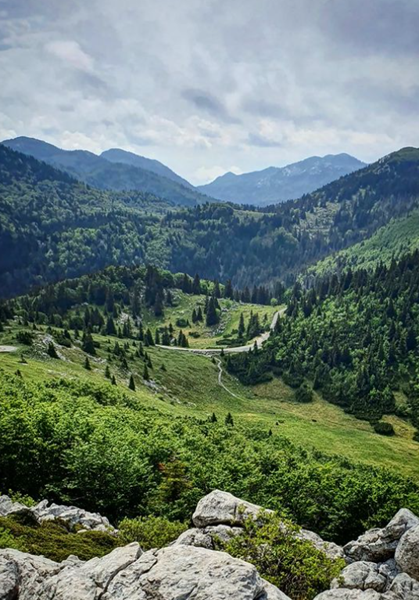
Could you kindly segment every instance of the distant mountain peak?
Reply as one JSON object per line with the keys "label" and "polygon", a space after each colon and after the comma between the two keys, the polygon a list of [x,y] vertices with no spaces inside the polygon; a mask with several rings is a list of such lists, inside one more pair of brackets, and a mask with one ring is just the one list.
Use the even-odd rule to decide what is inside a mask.
{"label": "distant mountain peak", "polygon": [[158,175],[163,176],[189,188],[193,188],[193,186],[186,180],[177,174],[164,164],[155,159],[150,159],[132,152],[117,148],[112,148],[101,153],[101,157],[113,163],[119,163],[126,164],[148,170]]}
{"label": "distant mountain peak", "polygon": [[300,197],[317,189],[341,177],[366,166],[366,164],[346,153],[341,153],[336,155],[330,154],[322,157],[318,156],[313,156],[282,167],[269,167],[260,171],[251,172],[238,175],[227,173],[219,177],[212,182],[198,188],[203,192],[223,201],[262,206]]}

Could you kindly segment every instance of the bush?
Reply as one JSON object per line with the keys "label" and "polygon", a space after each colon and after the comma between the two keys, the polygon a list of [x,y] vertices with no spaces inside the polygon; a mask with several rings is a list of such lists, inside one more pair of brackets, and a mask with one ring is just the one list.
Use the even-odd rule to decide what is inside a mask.
{"label": "bush", "polygon": [[17,332],[16,337],[17,342],[27,345],[32,345],[34,339],[34,335],[29,331],[25,331],[23,330]]}
{"label": "bush", "polygon": [[310,600],[319,593],[329,588],[332,579],[338,576],[345,563],[343,559],[331,560],[321,551],[315,548],[310,541],[301,539],[297,536],[300,529],[289,521],[268,513],[261,513],[256,520],[250,516],[244,523],[244,533],[232,539],[226,544],[219,543],[220,547],[234,557],[240,558],[254,565],[262,576],[295,600]]}
{"label": "bush", "polygon": [[381,421],[377,421],[373,426],[375,432],[381,435],[391,436],[395,435],[395,431],[393,425],[389,423]]}
{"label": "bush", "polygon": [[119,537],[122,543],[128,543],[137,541],[143,550],[148,550],[152,548],[160,548],[175,540],[183,532],[188,528],[187,524],[177,521],[171,521],[164,517],[158,517],[150,516],[133,519],[124,518],[119,525]]}
{"label": "bush", "polygon": [[185,328],[189,326],[189,321],[183,318],[180,318],[176,319],[176,326],[180,328]]}
{"label": "bush", "polygon": [[312,401],[313,399],[313,392],[311,388],[305,383],[302,383],[297,389],[295,393],[295,400],[300,403],[308,403]]}
{"label": "bush", "polygon": [[72,554],[77,556],[82,560],[88,560],[96,556],[100,557],[107,554],[120,544],[117,537],[108,533],[96,531],[89,531],[77,533],[69,531],[66,523],[59,520],[45,522],[41,524],[31,523],[24,516],[15,515],[7,517],[0,517],[0,548],[12,548],[38,555],[43,555],[55,561],[62,561]]}

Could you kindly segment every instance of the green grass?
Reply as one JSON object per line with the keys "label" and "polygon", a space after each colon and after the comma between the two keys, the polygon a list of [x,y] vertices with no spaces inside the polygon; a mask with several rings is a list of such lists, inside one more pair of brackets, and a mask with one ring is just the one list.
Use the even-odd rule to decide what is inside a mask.
{"label": "green grass", "polygon": [[[419,480],[419,444],[412,440],[414,430],[411,425],[395,417],[386,418],[395,426],[396,436],[387,438],[374,433],[369,423],[358,420],[342,411],[339,407],[329,404],[316,395],[313,403],[301,405],[294,401],[294,392],[278,379],[250,388],[242,385],[227,373],[223,373],[223,382],[233,395],[218,385],[218,366],[209,357],[183,352],[152,347],[144,349],[149,353],[153,366],[150,372],[151,382],[147,384],[142,378],[143,360],[138,358],[128,359],[129,371],[120,370],[119,361],[113,359],[109,364],[111,373],[115,375],[118,386],[142,403],[155,408],[168,415],[190,415],[205,419],[214,411],[219,419],[224,419],[227,412],[231,412],[235,419],[245,424],[258,425],[265,430],[270,429],[276,434],[282,435],[301,446],[344,457],[356,462],[385,467]],[[89,371],[84,368],[85,355],[78,347],[58,349],[64,360],[51,359],[36,350],[17,344],[15,337],[18,328],[14,325],[0,335],[0,344],[11,344],[18,347],[17,352],[0,354],[0,366],[7,372],[15,373],[18,368],[25,379],[37,382],[59,377],[83,379],[103,383],[109,338],[111,348],[117,339],[94,335],[95,340],[101,344],[97,357],[89,359],[93,370]],[[129,374],[134,373],[136,388],[135,393],[128,389]],[[22,351],[28,363],[23,365],[19,359]],[[38,332],[38,336],[42,338],[44,332]]]}
{"label": "green grass", "polygon": [[[191,295],[173,290],[174,306],[165,308],[163,318],[158,318],[150,311],[145,314],[145,320],[147,324],[153,331],[158,327],[168,326],[171,322],[177,334],[181,328],[187,336],[190,348],[216,348],[223,345],[216,342],[220,342],[226,337],[230,336],[238,327],[241,313],[243,313],[246,326],[249,320],[251,312],[258,313],[261,324],[269,326],[275,313],[280,307],[264,306],[253,304],[243,304],[227,299],[220,299],[219,303],[221,307],[220,316],[220,321],[215,327],[207,327],[205,322],[192,323],[192,311],[200,306],[204,313],[205,296]],[[175,324],[178,319],[189,320],[190,327],[180,327]]]}

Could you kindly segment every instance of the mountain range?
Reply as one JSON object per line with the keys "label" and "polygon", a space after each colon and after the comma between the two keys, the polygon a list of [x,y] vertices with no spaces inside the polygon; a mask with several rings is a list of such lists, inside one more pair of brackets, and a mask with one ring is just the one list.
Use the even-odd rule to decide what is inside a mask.
{"label": "mountain range", "polygon": [[229,172],[219,177],[209,184],[197,187],[201,192],[209,195],[219,200],[258,206],[263,206],[301,197],[343,176],[360,169],[364,168],[366,164],[348,154],[343,153],[335,155],[327,155],[323,157],[314,156],[281,168],[272,167],[259,171],[246,173],[239,175]]}
{"label": "mountain range", "polygon": [[110,150],[99,156],[91,152],[83,150],[63,150],[53,145],[37,139],[26,137],[17,138],[3,141],[3,145],[47,163],[67,172],[79,180],[99,189],[119,191],[133,190],[151,194],[178,205],[191,206],[209,201],[208,197],[196,190],[187,182],[161,163],[120,150]]}
{"label": "mountain range", "polygon": [[174,204],[184,206],[192,206],[216,199],[223,201],[247,205],[264,206],[300,197],[367,165],[348,154],[329,155],[322,157],[311,157],[299,162],[281,168],[273,167],[258,171],[238,175],[227,173],[208,184],[196,187],[162,163],[118,148],[113,148],[102,152],[100,156],[85,150],[64,150],[46,142],[28,137],[18,137],[1,142],[12,149],[34,157],[69,173],[74,177],[96,188],[118,191],[135,190],[155,195]]}
{"label": "mountain range", "polygon": [[[280,280],[289,285],[302,270],[334,252],[347,248],[370,237],[392,219],[404,217],[419,207],[419,150],[407,148],[394,153],[365,168],[345,176],[300,199],[265,208],[247,210],[230,204],[212,202],[186,208],[138,191],[122,192],[95,189],[45,163],[0,144],[0,289],[6,297],[34,286],[68,277],[73,277],[115,264],[151,264],[177,272],[198,273],[204,277],[224,281],[229,278],[239,287],[267,284]],[[88,154],[89,156],[107,163],[105,159]]]}

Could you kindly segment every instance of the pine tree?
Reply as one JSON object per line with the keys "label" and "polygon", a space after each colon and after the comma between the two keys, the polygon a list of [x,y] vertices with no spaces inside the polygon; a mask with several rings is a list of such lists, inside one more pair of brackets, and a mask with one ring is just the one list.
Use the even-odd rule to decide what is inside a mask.
{"label": "pine tree", "polygon": [[91,367],[89,359],[87,356],[85,357],[84,368],[87,370],[91,370]]}
{"label": "pine tree", "polygon": [[145,334],[145,336],[144,341],[146,346],[153,346],[155,345],[153,337],[150,329],[148,328]]}
{"label": "pine tree", "polygon": [[210,417],[210,422],[215,423],[218,421],[216,416],[215,412],[213,412],[211,418]]}
{"label": "pine tree", "polygon": [[155,343],[156,345],[160,345],[161,344],[160,335],[158,330],[156,330],[155,337]]}
{"label": "pine tree", "polygon": [[83,351],[95,357],[96,353],[96,352],[93,339],[91,333],[87,332],[84,332],[82,341],[82,345],[81,347]]}
{"label": "pine tree", "polygon": [[225,425],[228,426],[234,426],[234,421],[232,416],[230,412],[229,411],[225,418]]}
{"label": "pine tree", "polygon": [[226,298],[233,299],[234,295],[232,284],[231,280],[229,278],[226,283],[224,289],[224,298]]}
{"label": "pine tree", "polygon": [[202,322],[203,320],[203,315],[202,311],[201,306],[198,307],[197,316],[197,321]]}
{"label": "pine tree", "polygon": [[245,326],[243,313],[241,313],[240,316],[239,324],[238,329],[238,334],[239,338],[243,338],[244,336],[245,330]]}
{"label": "pine tree", "polygon": [[208,306],[206,314],[206,324],[207,326],[211,326],[216,325],[218,321],[218,317],[215,305],[215,301],[213,297],[211,295],[208,302]]}
{"label": "pine tree", "polygon": [[117,384],[115,376],[113,375],[111,380],[111,384],[116,386]]}
{"label": "pine tree", "polygon": [[192,288],[192,293],[196,295],[200,295],[201,293],[201,285],[200,278],[198,274],[196,274],[193,281]]}
{"label": "pine tree", "polygon": [[129,381],[129,385],[128,386],[130,390],[134,391],[136,390],[134,378],[132,374],[131,373]]}
{"label": "pine tree", "polygon": [[59,357],[56,351],[55,346],[53,342],[49,342],[47,349],[47,353],[50,357],[55,359],[59,359]]}
{"label": "pine tree", "polygon": [[105,376],[107,379],[111,379],[111,374],[110,370],[109,365],[106,365],[105,372]]}
{"label": "pine tree", "polygon": [[143,378],[146,382],[147,381],[150,379],[147,364],[144,364]]}

